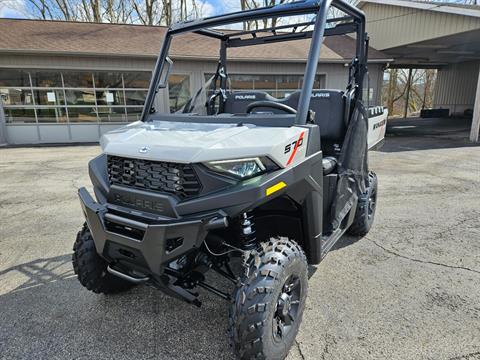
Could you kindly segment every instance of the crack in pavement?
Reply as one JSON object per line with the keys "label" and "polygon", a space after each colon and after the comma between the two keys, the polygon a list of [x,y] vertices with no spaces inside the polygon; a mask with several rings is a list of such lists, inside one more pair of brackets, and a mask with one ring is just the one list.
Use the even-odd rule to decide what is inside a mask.
{"label": "crack in pavement", "polygon": [[375,241],[367,237],[364,238],[384,251],[390,254],[410,261],[415,262],[426,264],[434,265],[448,268],[467,271],[475,273],[480,274],[480,271],[461,266],[450,265],[431,261],[418,259],[409,257],[401,254],[385,247],[379,244]]}
{"label": "crack in pavement", "polygon": [[300,343],[295,339],[295,343],[300,355],[303,360],[305,360],[306,359],[301,349]]}

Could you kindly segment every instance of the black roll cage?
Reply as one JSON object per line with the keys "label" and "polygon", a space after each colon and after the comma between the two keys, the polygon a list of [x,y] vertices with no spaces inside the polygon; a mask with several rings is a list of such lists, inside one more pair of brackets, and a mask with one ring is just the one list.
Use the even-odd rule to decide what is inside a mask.
{"label": "black roll cage", "polygon": [[[154,100],[159,89],[161,76],[164,72],[165,65],[169,66],[168,53],[173,37],[180,34],[191,32],[217,39],[221,41],[219,66],[217,72],[221,71],[226,75],[227,61],[227,49],[231,48],[302,39],[311,39],[309,54],[295,120],[295,124],[302,125],[307,122],[310,102],[317,70],[323,38],[327,36],[356,33],[356,53],[350,65],[348,91],[353,93],[351,98],[352,104],[362,100],[363,79],[367,72],[368,38],[365,29],[365,16],[362,11],[343,0],[301,0],[294,2],[256,9],[238,12],[174,24],[168,30],[158,59],[155,68],[142,115],[142,121],[146,121],[153,108]],[[302,15],[316,14],[315,18],[309,22],[251,30],[223,32],[211,29],[235,23],[290,16]],[[340,18],[327,19],[327,11],[331,6],[348,15]],[[226,76],[220,76],[220,89],[226,89]],[[336,22],[336,25],[328,28],[325,25]],[[289,32],[282,31],[278,34],[277,30],[293,29]],[[273,35],[258,36],[269,32]],[[249,34],[251,38],[241,38]]]}

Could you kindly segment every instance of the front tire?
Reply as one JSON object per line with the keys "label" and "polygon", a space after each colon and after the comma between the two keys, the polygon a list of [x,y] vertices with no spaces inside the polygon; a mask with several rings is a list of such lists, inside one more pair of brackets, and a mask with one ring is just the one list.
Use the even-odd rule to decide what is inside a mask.
{"label": "front tire", "polygon": [[262,243],[262,251],[247,258],[245,272],[241,278],[240,284],[235,290],[233,296],[233,303],[230,310],[230,330],[235,353],[241,359],[285,359],[294,341],[299,329],[306,301],[308,284],[308,273],[306,256],[300,247],[292,240],[283,239],[272,239],[268,242]]}
{"label": "front tire", "polygon": [[123,280],[109,273],[107,270],[108,265],[106,261],[97,254],[93,238],[87,225],[85,223],[82,229],[78,234],[73,249],[72,262],[74,271],[82,285],[89,290],[95,293],[111,294],[126,291],[135,285]]}
{"label": "front tire", "polygon": [[365,236],[370,230],[373,223],[376,209],[377,199],[377,193],[378,183],[376,174],[373,172],[369,172],[369,185],[366,192],[360,196],[358,200],[356,212],[354,220],[348,231],[349,234],[355,236]]}

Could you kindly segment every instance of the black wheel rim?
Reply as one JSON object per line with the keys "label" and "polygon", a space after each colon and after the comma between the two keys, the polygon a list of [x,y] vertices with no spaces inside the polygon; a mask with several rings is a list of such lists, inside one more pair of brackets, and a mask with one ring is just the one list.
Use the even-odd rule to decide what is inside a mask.
{"label": "black wheel rim", "polygon": [[290,333],[295,325],[299,310],[302,288],[299,277],[292,275],[285,281],[282,290],[277,300],[275,311],[273,318],[273,336],[276,341],[284,341],[285,339]]}
{"label": "black wheel rim", "polygon": [[373,188],[370,194],[368,202],[368,216],[369,220],[371,220],[375,212],[376,203],[377,193],[376,195],[376,190],[377,189]]}

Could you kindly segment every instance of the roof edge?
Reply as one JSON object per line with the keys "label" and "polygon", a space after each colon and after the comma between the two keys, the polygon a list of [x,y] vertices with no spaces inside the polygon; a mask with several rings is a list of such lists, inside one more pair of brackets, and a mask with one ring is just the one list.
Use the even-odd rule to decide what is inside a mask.
{"label": "roof edge", "polygon": [[[110,54],[91,52],[75,52],[53,51],[40,51],[33,49],[0,49],[0,54],[6,54],[35,55],[58,56],[70,57],[73,56],[96,57],[123,58],[127,58],[150,59],[154,60],[158,58],[158,55],[148,54]],[[255,61],[264,62],[289,63],[294,63],[305,62],[308,60],[302,58],[294,59],[270,58],[256,58]],[[218,57],[202,57],[182,55],[172,55],[172,59],[183,60],[210,61],[218,61]],[[337,59],[323,58],[319,60],[322,63],[346,63],[350,62],[350,59],[344,58]],[[371,58],[367,61],[370,63],[386,63],[393,62],[395,59]],[[231,57],[230,61],[247,62],[251,62],[252,58],[242,57]]]}
{"label": "roof edge", "polygon": [[424,3],[412,1],[398,0],[361,0],[356,6],[361,9],[368,3],[401,7],[412,8],[420,10],[430,11],[437,12],[446,13],[454,15],[465,16],[480,18],[480,6],[477,11],[477,9],[460,8],[458,7],[450,6],[444,3],[438,3],[426,2]]}

